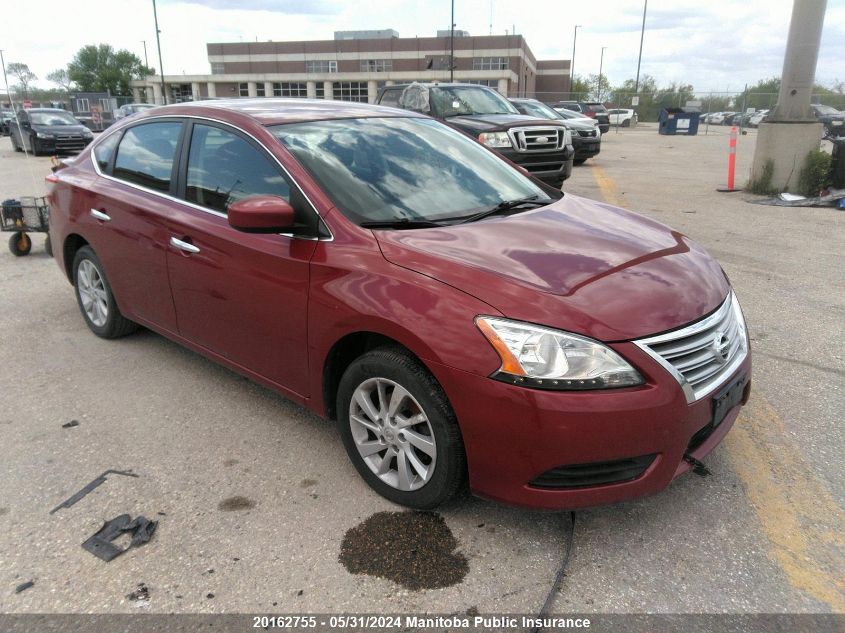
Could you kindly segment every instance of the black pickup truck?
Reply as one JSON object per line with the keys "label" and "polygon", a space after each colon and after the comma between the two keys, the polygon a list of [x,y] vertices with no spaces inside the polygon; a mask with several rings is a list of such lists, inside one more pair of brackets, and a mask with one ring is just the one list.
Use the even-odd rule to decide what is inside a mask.
{"label": "black pickup truck", "polygon": [[410,84],[386,86],[379,92],[376,103],[380,105],[402,108],[431,115],[472,136],[544,182],[558,187],[570,176],[575,155],[570,132],[562,123],[523,115],[505,98],[496,91],[480,85],[453,83],[414,83]]}

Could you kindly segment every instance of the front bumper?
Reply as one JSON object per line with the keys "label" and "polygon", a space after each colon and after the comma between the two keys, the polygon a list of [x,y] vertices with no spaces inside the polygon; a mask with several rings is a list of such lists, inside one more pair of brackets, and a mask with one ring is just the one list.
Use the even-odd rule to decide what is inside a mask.
{"label": "front bumper", "polygon": [[[445,389],[459,421],[467,454],[471,490],[477,495],[510,504],[541,509],[573,509],[623,501],[658,493],[691,467],[682,459],[687,451],[700,460],[718,445],[734,423],[742,405],[730,411],[718,427],[690,450],[692,438],[712,421],[712,401],[709,395],[688,405],[680,386],[672,376],[632,342],[611,345],[645,376],[646,384],[640,387],[589,392],[565,392],[541,391],[518,387],[442,365],[435,365],[431,368]],[[530,484],[543,474],[562,466],[607,462],[654,455],[642,474],[631,480],[614,483],[563,489],[549,489]],[[736,372],[725,380],[724,385],[741,375],[747,375],[750,385],[751,360],[750,352]]]}
{"label": "front bumper", "polygon": [[507,148],[496,148],[495,150],[512,162],[527,170],[533,176],[549,184],[559,185],[571,175],[575,153],[574,145],[567,145],[561,150],[553,152],[520,152]]}
{"label": "front bumper", "polygon": [[584,138],[580,137],[577,139],[573,138],[573,144],[575,151],[574,159],[581,160],[590,158],[599,154],[601,149],[601,140],[596,138]]}
{"label": "front bumper", "polygon": [[66,138],[57,137],[49,138],[37,138],[33,139],[35,146],[33,149],[39,153],[57,154],[68,153],[77,153],[85,149],[93,140],[93,138],[81,137],[74,136]]}

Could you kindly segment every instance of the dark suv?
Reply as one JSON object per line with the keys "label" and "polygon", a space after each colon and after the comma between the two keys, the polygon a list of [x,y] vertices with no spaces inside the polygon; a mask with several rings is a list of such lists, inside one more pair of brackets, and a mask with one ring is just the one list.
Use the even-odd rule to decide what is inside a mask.
{"label": "dark suv", "polygon": [[610,128],[610,121],[608,111],[602,103],[596,102],[561,101],[551,106],[554,108],[563,108],[581,113],[598,121],[600,130],[603,134],[608,132]]}
{"label": "dark suv", "polygon": [[434,84],[411,84],[387,86],[380,90],[376,104],[401,108],[434,116],[478,140],[541,180],[558,187],[570,176],[575,155],[570,132],[558,121],[543,120],[523,115],[505,98],[496,91],[480,85],[452,83]]}
{"label": "dark suv", "polygon": [[84,149],[93,139],[93,133],[70,113],[60,109],[38,108],[17,111],[17,123],[13,120],[9,123],[12,147],[17,151],[27,150],[36,156],[43,153],[52,154],[78,152]]}

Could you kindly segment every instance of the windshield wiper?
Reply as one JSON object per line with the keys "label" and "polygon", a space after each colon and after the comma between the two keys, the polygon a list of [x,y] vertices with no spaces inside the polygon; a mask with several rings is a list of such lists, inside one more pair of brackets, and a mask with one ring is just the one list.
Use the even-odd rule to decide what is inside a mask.
{"label": "windshield wiper", "polygon": [[545,201],[538,200],[539,195],[535,195],[513,200],[503,201],[490,208],[467,217],[461,220],[458,224],[474,222],[492,215],[508,211],[524,205],[529,205],[544,206],[551,203],[551,200]]}
{"label": "windshield wiper", "polygon": [[363,222],[359,225],[364,228],[375,229],[405,229],[424,228],[441,227],[445,225],[433,221],[401,218],[399,219],[384,221],[371,221]]}

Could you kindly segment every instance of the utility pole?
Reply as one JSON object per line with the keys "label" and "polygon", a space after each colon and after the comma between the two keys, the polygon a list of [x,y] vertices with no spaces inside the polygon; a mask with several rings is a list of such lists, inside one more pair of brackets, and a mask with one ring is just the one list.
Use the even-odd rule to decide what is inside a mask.
{"label": "utility pole", "polygon": [[141,40],[144,48],[144,57],[145,67],[149,67],[148,60],[146,42],[145,40]]}
{"label": "utility pole", "polygon": [[605,47],[601,47],[601,52],[599,73],[598,77],[597,86],[597,101],[601,101],[602,81],[602,74],[604,50],[609,47]]}
{"label": "utility pole", "polygon": [[454,0],[451,0],[451,10],[450,33],[450,83],[454,81],[454,29],[455,25],[454,14]]}
{"label": "utility pole", "polygon": [[576,50],[577,34],[577,30],[583,25],[575,25],[574,29],[573,44],[573,48],[572,57],[570,65],[570,92],[569,90],[570,99],[572,99],[573,93],[573,84],[575,80],[574,68]]}
{"label": "utility pole", "polygon": [[639,82],[641,63],[643,46],[644,34],[646,19],[647,4],[647,0],[644,0],[643,18],[642,22],[641,37],[638,60],[635,83],[635,95],[639,96],[638,95]]}
{"label": "utility pole", "polygon": [[160,40],[160,30],[158,26],[156,4],[156,0],[152,0],[156,33],[156,37],[160,68],[160,80],[162,96],[164,104],[167,105],[167,97],[164,79],[164,74]]}

